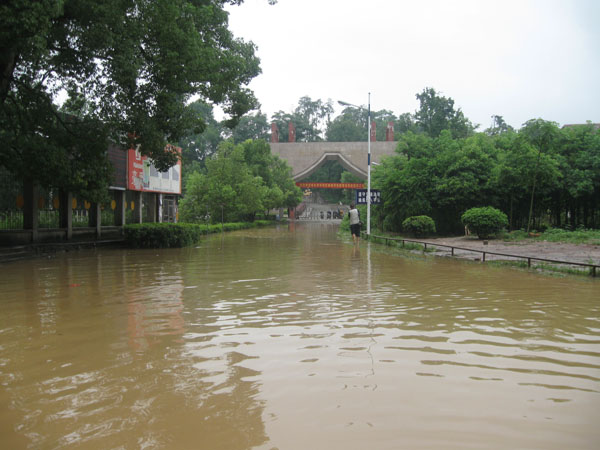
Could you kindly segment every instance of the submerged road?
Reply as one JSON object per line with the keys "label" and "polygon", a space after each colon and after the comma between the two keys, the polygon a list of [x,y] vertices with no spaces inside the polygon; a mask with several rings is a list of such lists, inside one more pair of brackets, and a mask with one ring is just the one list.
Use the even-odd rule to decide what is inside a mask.
{"label": "submerged road", "polygon": [[295,449],[500,448],[592,449],[600,442],[600,311],[597,283],[587,279],[562,279],[448,259],[401,256],[392,249],[363,242],[356,247],[331,224],[297,222],[275,228],[254,229],[210,236],[194,248],[153,250],[96,249],[4,264],[0,277],[0,429],[4,448],[114,448]]}

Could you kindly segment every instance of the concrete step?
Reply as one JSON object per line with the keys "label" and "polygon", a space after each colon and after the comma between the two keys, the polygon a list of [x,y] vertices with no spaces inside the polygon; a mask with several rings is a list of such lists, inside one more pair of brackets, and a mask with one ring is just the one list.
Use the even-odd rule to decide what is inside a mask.
{"label": "concrete step", "polygon": [[106,239],[108,240],[52,243],[34,244],[24,246],[4,247],[0,247],[0,263],[6,262],[10,262],[38,256],[53,255],[60,252],[94,248],[102,246],[115,245],[119,245],[123,243],[124,239]]}

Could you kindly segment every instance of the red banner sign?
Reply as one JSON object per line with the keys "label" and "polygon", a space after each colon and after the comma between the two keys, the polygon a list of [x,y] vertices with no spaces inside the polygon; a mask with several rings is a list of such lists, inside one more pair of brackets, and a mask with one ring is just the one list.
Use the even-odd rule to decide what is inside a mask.
{"label": "red banner sign", "polygon": [[365,184],[361,183],[333,183],[311,182],[297,182],[296,185],[301,188],[314,188],[337,189],[363,189]]}
{"label": "red banner sign", "polygon": [[[128,165],[127,188],[131,190],[149,192],[154,192],[172,194],[181,194],[181,160],[178,160],[175,166],[171,167],[167,172],[158,172],[148,157],[143,155],[136,149],[128,149]],[[181,149],[176,147],[176,150],[181,154]]]}

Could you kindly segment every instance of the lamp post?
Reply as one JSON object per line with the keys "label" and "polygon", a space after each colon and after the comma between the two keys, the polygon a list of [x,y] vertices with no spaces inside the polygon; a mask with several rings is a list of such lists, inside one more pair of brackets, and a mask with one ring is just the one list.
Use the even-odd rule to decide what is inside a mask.
{"label": "lamp post", "polygon": [[[367,235],[370,236],[370,217],[371,195],[371,123],[370,100],[370,91],[368,94],[368,128],[368,140],[367,138],[368,146],[367,171]],[[343,101],[338,101],[339,104],[343,106],[348,106],[363,110],[365,109],[361,106],[354,105]]]}

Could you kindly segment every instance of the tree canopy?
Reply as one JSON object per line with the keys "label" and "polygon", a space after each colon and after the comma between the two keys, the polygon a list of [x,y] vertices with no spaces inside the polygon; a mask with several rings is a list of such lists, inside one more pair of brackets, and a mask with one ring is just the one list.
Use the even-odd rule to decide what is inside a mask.
{"label": "tree canopy", "polygon": [[[177,143],[190,129],[200,133],[207,125],[194,109],[185,106],[194,95],[205,101],[220,104],[230,117],[228,124],[232,125],[246,112],[256,107],[257,103],[252,93],[245,87],[260,71],[254,45],[235,38],[229,30],[225,4],[239,4],[242,0],[156,0],[151,2],[143,0],[42,0],[34,2],[23,0],[8,0],[0,6],[0,164],[17,176],[32,178],[43,185],[87,192],[90,199],[105,186],[109,176],[109,168],[103,157],[109,140],[126,147],[139,144],[142,153],[150,156],[159,170],[164,170],[175,162],[177,154],[165,152],[166,143]],[[57,106],[57,98],[65,94],[70,98],[61,112]]]}
{"label": "tree canopy", "polygon": [[399,231],[404,218],[417,215],[428,215],[435,219],[439,232],[453,233],[461,231],[460,215],[471,207],[494,206],[507,214],[510,228],[540,227],[545,223],[555,226],[586,227],[600,227],[600,133],[590,124],[559,129],[557,124],[539,119],[529,121],[517,132],[507,129],[500,133],[478,133],[466,138],[454,138],[448,129],[435,138],[423,134],[405,133],[398,142],[397,154],[384,160],[382,165],[375,168],[372,177],[373,187],[382,191],[383,205],[374,209],[374,215],[380,226],[388,230]]}
{"label": "tree canopy", "polygon": [[221,143],[216,153],[206,160],[206,170],[202,172],[193,172],[188,176],[185,196],[180,205],[181,218],[185,221],[196,222],[209,220],[215,223],[222,220],[229,221],[252,221],[257,213],[280,207],[293,207],[300,203],[302,196],[300,189],[296,186],[291,177],[291,170],[286,162],[271,154],[269,144],[263,140],[249,140],[237,145],[229,140]]}
{"label": "tree canopy", "polygon": [[474,132],[475,126],[466,118],[460,108],[455,111],[454,104],[454,100],[440,95],[434,88],[428,87],[416,96],[420,103],[420,107],[415,113],[416,124],[427,134],[432,137],[438,137],[443,130],[450,130],[453,136],[457,138],[466,137]]}
{"label": "tree canopy", "polygon": [[291,121],[295,127],[296,131],[296,140],[300,142],[324,141],[325,129],[330,121],[330,117],[333,112],[333,108],[331,100],[325,102],[321,100],[312,100],[309,96],[305,96],[299,99],[298,105],[290,114],[280,110],[274,114],[272,120],[279,128],[281,141],[287,141],[289,137],[288,134],[288,125]]}

